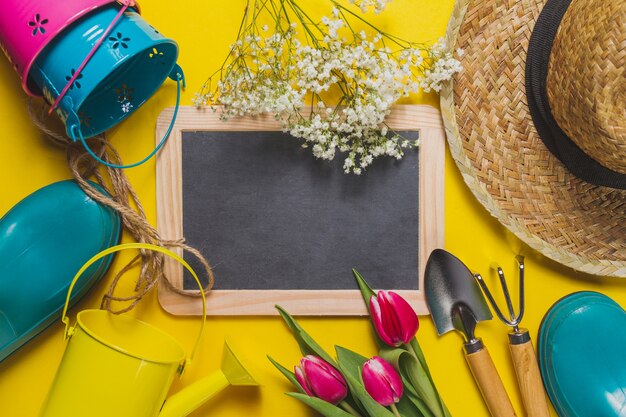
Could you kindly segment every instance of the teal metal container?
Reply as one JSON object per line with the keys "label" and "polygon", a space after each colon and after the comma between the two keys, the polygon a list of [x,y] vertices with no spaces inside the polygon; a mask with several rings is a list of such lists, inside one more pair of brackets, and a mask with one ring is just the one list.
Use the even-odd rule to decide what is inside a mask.
{"label": "teal metal container", "polygon": [[560,417],[613,417],[626,416],[626,312],[614,301],[605,295],[595,292],[578,292],[565,297],[557,302],[548,312],[544,318],[539,331],[538,348],[539,363],[546,390],[557,412]]}
{"label": "teal metal container", "polygon": [[[67,180],[55,183],[42,188],[23,199],[0,219],[0,362],[14,352],[54,322],[59,320],[69,285],[74,275],[86,261],[99,252],[117,243],[121,235],[121,223],[118,215],[115,211],[96,202],[86,195],[76,182]],[[112,260],[112,255],[99,261],[89,268],[71,300],[72,304],[77,302],[90,288],[104,276]]]}
{"label": "teal metal container", "polygon": [[[81,136],[88,138],[109,129],[130,115],[155,93],[169,75],[176,81],[179,73],[182,77],[182,70],[176,65],[178,47],[175,41],[165,37],[138,14],[136,10],[129,8],[123,14],[115,26],[95,52],[88,63],[72,84],[56,110],[58,115],[66,124],[67,135],[76,140]],[[54,103],[61,92],[74,75],[118,13],[120,5],[113,3],[101,7],[78,20],[51,41],[37,58],[31,71],[33,80],[50,104]]]}
{"label": "teal metal container", "polygon": [[[154,156],[164,145],[173,127],[178,111],[182,89],[185,85],[184,73],[176,63],[178,55],[178,46],[174,40],[167,38],[140,16],[137,6],[130,0],[126,0],[122,4],[114,2],[101,5],[73,22],[50,41],[38,55],[29,72],[28,78],[43,95],[65,124],[67,135],[75,142],[79,141],[93,158],[107,166],[117,168],[131,168],[142,164]],[[140,161],[124,165],[113,164],[104,160],[89,147],[85,140],[115,126],[130,115],[148,100],[168,77],[177,82],[177,93],[175,111],[167,133],[153,150]],[[68,8],[68,13],[72,10],[71,3],[66,2],[51,7]]]}

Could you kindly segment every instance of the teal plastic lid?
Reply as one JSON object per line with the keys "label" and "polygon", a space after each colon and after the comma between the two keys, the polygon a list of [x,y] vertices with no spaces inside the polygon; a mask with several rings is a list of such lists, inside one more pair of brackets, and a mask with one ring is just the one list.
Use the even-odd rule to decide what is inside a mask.
{"label": "teal plastic lid", "polygon": [[[39,189],[22,200],[0,219],[0,362],[6,358],[56,321],[60,322],[61,314],[68,288],[73,276],[87,260],[99,252],[117,243],[120,239],[122,226],[119,216],[114,210],[98,203],[89,197],[76,182],[68,180],[55,183]],[[71,299],[72,306],[94,285],[104,276],[112,260],[110,256],[95,264],[86,272]],[[106,191],[92,183],[101,193]]]}
{"label": "teal plastic lid", "polygon": [[557,412],[560,417],[605,417],[626,416],[626,312],[614,301],[605,295],[595,292],[578,292],[565,297],[553,305],[544,318],[539,331],[538,346],[539,363],[546,390]]}

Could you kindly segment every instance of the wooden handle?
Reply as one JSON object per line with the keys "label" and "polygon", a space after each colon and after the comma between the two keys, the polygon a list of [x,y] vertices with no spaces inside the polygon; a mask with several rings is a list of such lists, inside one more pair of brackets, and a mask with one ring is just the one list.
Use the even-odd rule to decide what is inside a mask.
{"label": "wooden handle", "polygon": [[515,333],[513,332],[509,333],[510,347],[511,354],[515,370],[522,399],[528,417],[550,417],[548,404],[535,353],[530,338],[526,329],[520,329],[520,331]]}
{"label": "wooden handle", "polygon": [[493,417],[517,417],[500,377],[490,356],[486,348],[485,346],[477,352],[465,354],[465,356],[473,375],[488,408]]}

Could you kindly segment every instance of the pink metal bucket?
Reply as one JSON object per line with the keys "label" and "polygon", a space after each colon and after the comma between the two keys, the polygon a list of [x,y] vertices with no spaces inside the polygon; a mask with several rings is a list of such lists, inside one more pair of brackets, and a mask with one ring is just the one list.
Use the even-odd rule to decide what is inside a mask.
{"label": "pink metal bucket", "polygon": [[31,96],[42,96],[42,92],[34,83],[30,77],[30,71],[37,57],[47,44],[65,29],[79,18],[96,9],[110,3],[117,3],[113,0],[74,0],[70,1],[30,0],[1,0],[0,5],[0,47],[5,53],[22,80],[23,89]]}

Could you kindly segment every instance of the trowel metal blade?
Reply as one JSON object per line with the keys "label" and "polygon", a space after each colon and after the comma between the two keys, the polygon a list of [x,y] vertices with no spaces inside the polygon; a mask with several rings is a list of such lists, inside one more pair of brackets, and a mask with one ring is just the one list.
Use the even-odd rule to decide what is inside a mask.
{"label": "trowel metal blade", "polygon": [[460,260],[450,253],[442,249],[435,249],[430,255],[426,266],[424,282],[426,301],[439,335],[455,329],[453,322],[453,307],[461,302],[471,310],[476,322],[492,319],[492,314],[472,273]]}

